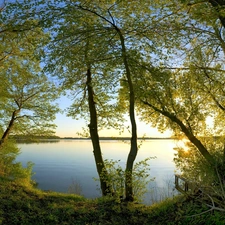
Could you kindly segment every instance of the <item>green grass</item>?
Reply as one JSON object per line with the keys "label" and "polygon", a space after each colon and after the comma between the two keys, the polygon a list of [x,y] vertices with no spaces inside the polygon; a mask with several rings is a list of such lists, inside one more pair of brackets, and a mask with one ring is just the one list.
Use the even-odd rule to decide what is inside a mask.
{"label": "green grass", "polygon": [[105,225],[110,224],[117,225],[128,225],[161,224],[165,225],[174,224],[185,224],[198,225],[205,224],[216,225],[225,224],[225,212],[216,212],[208,213],[195,217],[186,217],[194,214],[199,213],[207,209],[200,205],[189,201],[185,201],[183,197],[179,196],[173,199],[168,199],[163,202],[151,206],[147,206],[140,204],[131,203],[127,204],[123,203],[124,204],[117,203],[111,199],[105,198],[101,198],[93,200],[89,200],[77,195],[69,194],[64,194],[53,192],[44,192],[34,188],[20,185],[16,182],[0,179],[0,224],[7,225],[13,225],[15,224],[22,225]]}

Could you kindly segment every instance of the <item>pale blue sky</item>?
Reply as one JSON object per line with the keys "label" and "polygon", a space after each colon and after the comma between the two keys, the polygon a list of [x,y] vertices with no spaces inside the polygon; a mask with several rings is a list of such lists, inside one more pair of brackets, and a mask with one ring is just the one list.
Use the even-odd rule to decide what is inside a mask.
{"label": "pale blue sky", "polygon": [[[58,127],[57,127],[56,131],[56,135],[62,137],[78,137],[78,132],[82,132],[82,127],[86,127],[85,122],[84,120],[80,119],[81,120],[76,120],[66,116],[65,112],[64,114],[57,114],[57,116],[55,122]],[[158,132],[157,128],[153,128],[149,125],[147,125],[137,119],[137,125],[138,137],[142,137],[144,135],[147,137],[169,137],[173,134],[169,131],[162,133]],[[101,131],[100,131],[99,135],[103,137],[122,136],[124,136],[129,137],[130,135],[128,131],[126,131],[120,135],[119,136],[119,131],[111,129],[111,130],[106,129]],[[67,97],[63,96],[56,102],[58,102],[61,109],[65,109],[69,106],[71,102]],[[130,125],[129,121],[128,120],[125,124],[126,127]]]}

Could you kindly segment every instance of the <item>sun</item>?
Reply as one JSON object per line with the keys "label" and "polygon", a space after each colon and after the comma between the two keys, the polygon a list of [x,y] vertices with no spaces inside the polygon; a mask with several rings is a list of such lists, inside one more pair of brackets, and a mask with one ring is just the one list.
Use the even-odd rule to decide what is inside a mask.
{"label": "sun", "polygon": [[181,138],[183,139],[177,140],[176,144],[178,148],[181,148],[185,151],[189,151],[189,145],[188,147],[189,140],[185,138]]}

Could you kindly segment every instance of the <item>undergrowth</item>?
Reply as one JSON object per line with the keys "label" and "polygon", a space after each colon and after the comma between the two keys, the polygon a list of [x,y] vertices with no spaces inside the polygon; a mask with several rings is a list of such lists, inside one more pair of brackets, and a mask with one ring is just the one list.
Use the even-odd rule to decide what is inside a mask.
{"label": "undergrowth", "polygon": [[206,210],[206,206],[197,204],[193,201],[189,201],[182,196],[178,196],[150,206],[146,206],[142,204],[132,203],[119,203],[111,198],[86,199],[78,195],[70,194],[65,194],[53,192],[46,192],[30,187],[24,186],[15,182],[4,179],[0,179],[0,224],[7,225],[12,225],[16,224],[21,225],[90,225],[105,225],[109,224],[118,225],[128,225],[161,224],[165,225],[176,224],[181,225],[185,224],[198,225],[204,224],[217,225],[225,224],[225,217],[224,212],[216,212],[206,213],[199,216],[190,217]]}

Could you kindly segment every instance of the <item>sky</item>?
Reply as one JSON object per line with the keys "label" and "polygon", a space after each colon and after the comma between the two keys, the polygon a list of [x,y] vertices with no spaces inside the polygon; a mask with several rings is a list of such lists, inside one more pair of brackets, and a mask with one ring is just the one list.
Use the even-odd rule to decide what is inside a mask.
{"label": "sky", "polygon": [[[86,127],[85,121],[81,119],[79,120],[72,119],[71,117],[67,117],[65,113],[61,114],[61,113],[56,114],[56,118],[55,122],[57,126],[56,133],[57,136],[62,137],[81,137],[76,133],[81,133],[82,131],[82,127]],[[152,126],[143,122],[141,122],[137,117],[137,129],[138,137],[170,137],[172,134],[172,132],[168,131],[161,133],[155,128],[151,127]],[[104,129],[99,132],[99,136],[102,137],[116,137],[120,136],[125,137],[129,137],[130,135],[131,134],[127,131],[119,135],[119,131],[114,129]],[[57,101],[61,109],[65,109],[69,106],[70,106],[71,102],[67,97],[63,96]],[[124,125],[126,127],[130,125],[129,119]]]}

